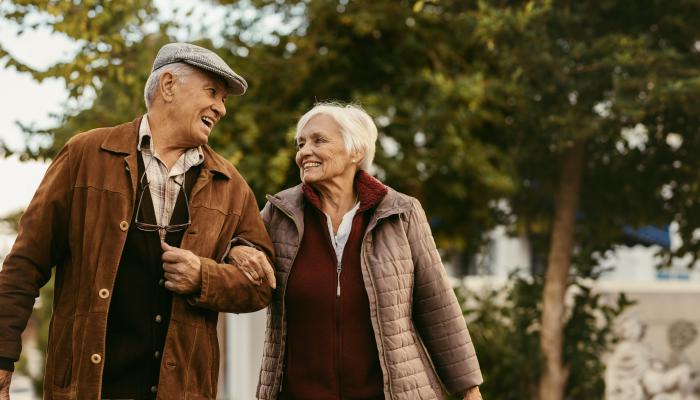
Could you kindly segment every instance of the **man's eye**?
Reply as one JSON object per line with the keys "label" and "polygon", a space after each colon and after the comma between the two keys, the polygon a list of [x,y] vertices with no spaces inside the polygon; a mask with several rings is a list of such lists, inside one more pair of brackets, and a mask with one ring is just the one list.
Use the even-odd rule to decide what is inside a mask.
{"label": "man's eye", "polygon": [[209,88],[208,91],[209,91],[211,95],[216,95],[216,89],[212,88]]}
{"label": "man's eye", "polygon": [[299,142],[301,143],[297,143],[296,146],[296,147],[298,150],[302,148],[304,144],[305,143]]}

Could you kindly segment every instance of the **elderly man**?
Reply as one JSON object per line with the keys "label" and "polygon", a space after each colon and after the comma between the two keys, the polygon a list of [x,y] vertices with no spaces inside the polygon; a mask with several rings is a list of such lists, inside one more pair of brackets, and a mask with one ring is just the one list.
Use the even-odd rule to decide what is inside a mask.
{"label": "elderly man", "polygon": [[232,165],[206,145],[210,132],[226,113],[226,95],[243,95],[248,84],[213,52],[191,44],[173,43],[160,49],[144,91],[148,114],[123,125],[93,130],[74,136],[55,158],[22,219],[17,239],[0,272],[0,399],[7,398],[14,361],[20,357],[22,334],[40,288],[48,281],[55,265],[55,291],[44,383],[44,399],[146,399],[216,399],[219,358],[217,322],[219,312],[251,312],[267,306],[275,278],[267,258],[272,257],[272,246],[260,217],[255,197],[243,178]]}

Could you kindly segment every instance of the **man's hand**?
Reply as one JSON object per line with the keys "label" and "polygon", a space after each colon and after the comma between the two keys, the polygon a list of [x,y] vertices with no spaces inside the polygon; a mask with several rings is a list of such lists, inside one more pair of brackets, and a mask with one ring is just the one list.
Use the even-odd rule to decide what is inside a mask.
{"label": "man's hand", "polygon": [[464,400],[482,400],[482,397],[479,390],[478,385],[466,390]]}
{"label": "man's hand", "polygon": [[10,400],[10,396],[9,394],[11,379],[13,372],[4,370],[0,370],[0,400]]}
{"label": "man's hand", "polygon": [[228,254],[228,262],[242,270],[249,280],[257,286],[266,280],[272,289],[276,288],[276,281],[274,271],[267,258],[263,252],[249,246],[245,246],[241,245],[232,247]]}
{"label": "man's hand", "polygon": [[179,294],[190,294],[198,292],[201,288],[201,263],[199,257],[190,251],[171,246],[164,242],[161,242],[161,246],[164,252],[162,256],[165,282],[164,283],[165,288]]}

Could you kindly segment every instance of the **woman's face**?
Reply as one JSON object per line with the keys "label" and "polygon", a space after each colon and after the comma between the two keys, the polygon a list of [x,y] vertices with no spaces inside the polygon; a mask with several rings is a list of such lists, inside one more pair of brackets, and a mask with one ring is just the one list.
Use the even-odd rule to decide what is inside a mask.
{"label": "woman's face", "polygon": [[300,169],[300,176],[303,183],[310,184],[324,184],[331,180],[339,178],[353,178],[356,170],[355,165],[351,160],[351,156],[346,150],[340,131],[340,127],[334,119],[324,114],[318,114],[310,119],[306,125],[300,131],[297,138],[297,151],[295,159],[297,165]]}

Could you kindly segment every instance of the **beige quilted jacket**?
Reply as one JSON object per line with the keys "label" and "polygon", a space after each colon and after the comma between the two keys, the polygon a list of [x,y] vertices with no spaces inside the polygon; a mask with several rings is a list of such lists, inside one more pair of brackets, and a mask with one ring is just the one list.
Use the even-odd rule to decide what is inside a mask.
{"label": "beige quilted jacket", "polygon": [[[362,271],[370,305],[370,312],[384,379],[385,399],[443,399],[447,392],[458,393],[482,383],[482,376],[466,324],[439,257],[424,211],[416,199],[389,189],[388,193],[377,207],[369,224],[362,243]],[[268,202],[262,211],[263,219],[274,244],[276,256],[276,276],[278,285],[268,312],[266,335],[257,394],[258,399],[276,399],[281,387],[286,333],[285,306],[284,301],[287,279],[304,231],[303,198],[300,185],[268,197]]]}

